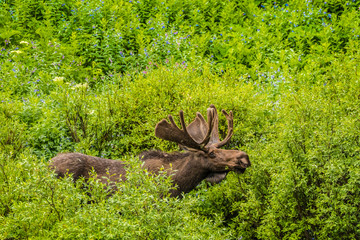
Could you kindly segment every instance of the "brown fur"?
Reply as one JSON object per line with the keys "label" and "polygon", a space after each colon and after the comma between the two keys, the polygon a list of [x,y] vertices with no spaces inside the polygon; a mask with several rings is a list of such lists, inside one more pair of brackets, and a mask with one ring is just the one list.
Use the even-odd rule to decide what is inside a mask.
{"label": "brown fur", "polygon": [[186,152],[187,153],[177,152],[167,153],[159,151],[154,150],[152,151],[148,151],[142,152],[139,156],[140,160],[145,161],[148,159],[152,159],[157,158],[162,159],[162,161],[167,162],[173,162],[173,161],[182,159],[188,156],[189,156],[190,153]]}
{"label": "brown fur", "polygon": [[[245,152],[234,150],[227,150],[215,149],[217,157],[210,157],[208,153],[200,152],[202,151],[180,153],[182,152],[167,153],[156,151],[151,151],[140,153],[140,158],[144,163],[143,167],[156,174],[163,168],[172,178],[177,187],[176,190],[171,190],[171,196],[175,197],[188,192],[195,188],[202,180],[206,180],[212,183],[219,183],[224,179],[229,171],[234,170],[234,171],[244,169],[251,165]],[[97,173],[97,179],[108,186],[108,179],[112,182],[126,181],[125,163],[121,161],[101,158],[78,153],[60,153],[50,161],[50,168],[54,170],[58,177],[64,177],[66,173],[72,174],[74,181],[81,177],[87,179],[90,177],[89,173],[93,170]],[[223,153],[233,155],[233,160],[229,159],[228,162],[234,164],[224,164],[222,157]]]}
{"label": "brown fur", "polygon": [[126,181],[126,172],[124,168],[125,164],[121,161],[119,161],[91,156],[79,153],[61,153],[51,159],[50,164],[50,168],[54,170],[58,177],[63,177],[67,174],[71,174],[75,182],[79,177],[83,177],[87,180],[90,176],[89,173],[93,170],[97,173],[97,177],[102,183],[107,184],[107,177],[111,182]]}

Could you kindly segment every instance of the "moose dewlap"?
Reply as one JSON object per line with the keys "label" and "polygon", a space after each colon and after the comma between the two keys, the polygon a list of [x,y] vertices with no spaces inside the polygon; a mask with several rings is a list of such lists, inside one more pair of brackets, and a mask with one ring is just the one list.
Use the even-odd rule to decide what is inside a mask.
{"label": "moose dewlap", "polygon": [[[188,192],[195,188],[202,180],[206,180],[212,183],[218,183],[224,179],[229,171],[233,171],[237,173],[244,173],[245,169],[251,165],[248,155],[245,152],[237,150],[225,150],[220,148],[229,142],[233,133],[233,115],[231,111],[228,113],[224,110],[221,111],[226,117],[228,125],[228,130],[227,135],[221,142],[219,138],[218,125],[218,117],[217,110],[213,104],[207,110],[207,122],[199,112],[194,120],[186,127],[183,111],[180,111],[180,116],[181,130],[175,123],[171,115],[168,116],[170,122],[164,119],[157,124],[155,128],[155,135],[162,139],[178,143],[185,152],[181,152],[167,153],[159,151],[148,151],[140,154],[140,159],[144,162],[143,167],[152,172],[157,173],[162,169],[167,170],[168,174],[172,174],[172,179],[177,188],[170,191],[171,195],[175,197]],[[110,182],[126,181],[125,162],[85,155],[80,153],[61,153],[50,160],[50,168],[54,170],[58,177],[62,177],[66,174],[72,174],[74,181],[80,177],[82,177],[86,179],[90,177],[89,173],[93,170],[97,173],[97,178],[106,185]],[[111,180],[109,182],[104,176]]]}

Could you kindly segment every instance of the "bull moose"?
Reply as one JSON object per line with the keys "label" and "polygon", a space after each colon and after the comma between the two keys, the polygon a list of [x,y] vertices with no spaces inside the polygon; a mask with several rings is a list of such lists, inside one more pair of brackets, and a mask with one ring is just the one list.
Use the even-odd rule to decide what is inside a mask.
{"label": "bull moose", "polygon": [[[168,116],[170,123],[164,119],[157,124],[155,128],[155,136],[162,139],[178,143],[185,152],[177,152],[169,153],[158,151],[147,151],[140,154],[140,158],[144,163],[142,167],[156,174],[163,168],[170,175],[176,187],[170,191],[170,195],[175,197],[193,190],[203,179],[214,184],[221,182],[226,176],[228,172],[233,171],[237,173],[244,173],[245,169],[251,165],[248,155],[245,152],[237,150],[225,150],[220,148],[229,142],[233,133],[233,114],[231,110],[229,114],[224,110],[221,111],[227,119],[228,129],[226,137],[220,142],[218,128],[218,117],[217,110],[213,104],[207,110],[207,123],[201,114],[197,113],[195,120],[186,127],[183,110],[179,112],[181,129],[176,125],[172,116]],[[113,182],[125,181],[126,177],[125,162],[86,155],[79,153],[61,153],[50,160],[50,168],[55,170],[58,177],[64,177],[66,173],[72,174],[74,181],[82,176],[85,180],[89,178],[91,170],[96,171],[98,180],[106,184]]]}

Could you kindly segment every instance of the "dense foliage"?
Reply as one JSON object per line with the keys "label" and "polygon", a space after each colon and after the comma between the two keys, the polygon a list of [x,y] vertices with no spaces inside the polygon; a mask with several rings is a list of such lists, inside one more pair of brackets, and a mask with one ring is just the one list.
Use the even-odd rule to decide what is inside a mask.
{"label": "dense foliage", "polygon": [[[245,1],[141,0],[137,1],[85,0],[0,0],[0,239],[166,239],[360,239],[360,233],[360,75],[360,3],[354,0],[304,1]],[[234,112],[235,128],[230,148],[241,149],[249,154],[252,165],[243,175],[230,174],[223,183],[211,187],[203,184],[182,199],[161,197],[171,185],[171,179],[164,175],[154,176],[143,170],[136,154],[147,149],[177,150],[176,145],[154,138],[154,127],[159,120],[182,109],[188,122],[192,120],[197,110],[204,113],[211,103]],[[93,180],[85,190],[81,181],[73,184],[70,179],[58,180],[47,168],[47,161],[58,153],[72,151],[121,160],[128,162],[128,181],[119,184],[119,192],[107,200],[103,186]],[[226,119],[220,115],[220,133],[226,134]]]}

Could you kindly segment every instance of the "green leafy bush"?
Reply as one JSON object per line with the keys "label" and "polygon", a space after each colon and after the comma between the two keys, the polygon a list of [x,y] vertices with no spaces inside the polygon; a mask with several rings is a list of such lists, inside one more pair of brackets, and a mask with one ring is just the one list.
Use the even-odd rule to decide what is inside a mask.
{"label": "green leafy bush", "polygon": [[[131,158],[124,159],[129,164],[128,169],[127,181],[118,185],[120,191],[107,200],[106,191],[101,184],[92,179],[87,183],[88,187],[86,191],[82,189],[83,182],[78,181],[75,187],[69,178],[58,180],[48,170],[44,163],[37,160],[33,155],[27,153],[10,162],[8,156],[1,155],[1,189],[9,193],[1,196],[1,228],[0,233],[5,239],[14,238],[59,238],[66,239],[91,238],[106,239],[161,238],[167,236],[171,238],[198,239],[205,237],[215,239],[227,234],[222,227],[215,232],[208,233],[207,229],[218,226],[219,222],[201,217],[197,218],[192,217],[192,204],[199,200],[195,198],[189,198],[185,201],[168,197],[160,198],[160,194],[165,196],[171,184],[171,179],[162,175],[151,177],[149,173],[141,169],[139,162]],[[10,171],[15,165],[18,171]]]}
{"label": "green leafy bush", "polygon": [[[360,150],[359,99],[359,3],[355,1],[185,1],[103,1],[32,1],[0,1],[0,239],[48,238],[77,239],[89,238],[104,239],[313,239],[359,239],[359,154]],[[169,151],[178,150],[174,144],[155,138],[154,129],[157,122],[171,114],[176,118],[180,110],[184,110],[186,123],[192,121],[197,111],[204,113],[210,104],[234,112],[234,137],[227,148],[244,150],[249,154],[252,165],[243,175],[229,174],[226,180],[214,187],[203,184],[180,200],[166,197],[172,179],[162,174],[155,177],[142,169],[136,155],[150,149]],[[69,178],[58,180],[47,168],[48,160],[60,152],[75,152],[127,161],[128,165],[128,181],[118,184],[119,191],[109,199],[105,187],[91,178],[86,189],[82,180],[74,184]],[[225,117],[219,116],[220,135],[225,137],[227,130]]]}

